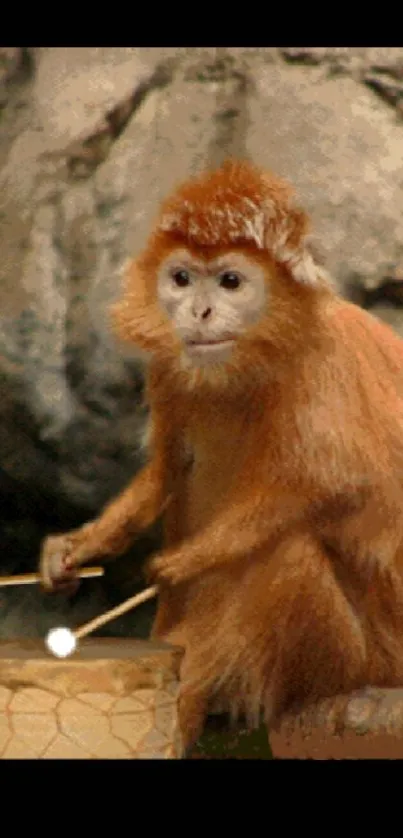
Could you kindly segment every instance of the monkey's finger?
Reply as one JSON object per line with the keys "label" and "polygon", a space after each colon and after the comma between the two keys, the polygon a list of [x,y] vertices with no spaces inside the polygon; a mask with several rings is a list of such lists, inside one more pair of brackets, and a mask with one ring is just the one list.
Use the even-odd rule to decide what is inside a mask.
{"label": "monkey's finger", "polygon": [[144,574],[147,582],[151,584],[158,581],[158,568],[156,560],[152,558],[146,565],[144,570]]}
{"label": "monkey's finger", "polygon": [[76,578],[68,581],[55,581],[53,584],[52,593],[61,595],[70,598],[76,594],[80,586],[80,580]]}
{"label": "monkey's finger", "polygon": [[41,586],[44,590],[49,591],[53,590],[54,585],[54,581],[51,570],[51,564],[48,556],[46,554],[41,556],[40,564],[39,568],[40,578],[40,582]]}
{"label": "monkey's finger", "polygon": [[67,539],[62,537],[52,537],[46,541],[41,556],[39,570],[41,577],[41,584],[44,589],[50,591],[54,590],[55,584],[67,582],[68,583],[74,579],[75,574],[71,569],[66,567],[66,553],[69,547],[69,543]]}
{"label": "monkey's finger", "polygon": [[74,572],[68,573],[66,573],[55,578],[51,576],[47,576],[45,580],[42,580],[41,585],[43,589],[47,592],[58,594],[72,595],[76,593],[81,583],[81,581]]}
{"label": "monkey's finger", "polygon": [[160,557],[156,557],[149,562],[145,570],[145,574],[148,582],[151,584],[159,584],[163,582],[167,583],[171,581],[169,577],[169,566],[164,559]]}

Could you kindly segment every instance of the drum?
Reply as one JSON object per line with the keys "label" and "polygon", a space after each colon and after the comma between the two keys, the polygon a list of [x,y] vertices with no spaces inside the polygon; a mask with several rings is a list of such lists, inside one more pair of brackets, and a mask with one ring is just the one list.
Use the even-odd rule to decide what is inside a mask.
{"label": "drum", "polygon": [[43,640],[19,639],[0,642],[0,754],[3,759],[18,758],[105,759],[182,758],[182,745],[178,722],[177,707],[181,650],[164,644],[133,639],[91,637],[81,640],[76,652],[69,658],[55,658],[47,650]]}

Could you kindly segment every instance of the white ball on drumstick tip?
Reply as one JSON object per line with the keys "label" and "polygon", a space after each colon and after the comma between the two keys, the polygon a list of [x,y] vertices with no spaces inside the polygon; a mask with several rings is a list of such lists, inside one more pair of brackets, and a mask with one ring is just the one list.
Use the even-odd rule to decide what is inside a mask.
{"label": "white ball on drumstick tip", "polygon": [[75,651],[77,644],[77,640],[74,633],[68,627],[60,627],[50,630],[48,633],[45,640],[48,650],[57,657],[62,658],[67,657]]}

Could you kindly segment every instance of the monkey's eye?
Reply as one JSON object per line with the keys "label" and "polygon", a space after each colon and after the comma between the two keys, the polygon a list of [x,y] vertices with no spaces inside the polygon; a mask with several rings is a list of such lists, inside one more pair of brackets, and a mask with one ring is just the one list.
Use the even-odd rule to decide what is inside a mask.
{"label": "monkey's eye", "polygon": [[226,272],[220,275],[220,286],[228,290],[235,290],[239,287],[241,283],[241,279],[237,273],[231,272]]}
{"label": "monkey's eye", "polygon": [[176,270],[172,273],[172,277],[175,283],[179,287],[184,287],[190,284],[190,278],[188,272],[184,270]]}

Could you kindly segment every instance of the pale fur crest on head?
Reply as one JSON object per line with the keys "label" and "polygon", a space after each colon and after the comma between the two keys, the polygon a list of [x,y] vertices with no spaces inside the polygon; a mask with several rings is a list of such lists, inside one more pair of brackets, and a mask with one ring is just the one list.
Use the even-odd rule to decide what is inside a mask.
{"label": "pale fur crest on head", "polygon": [[162,232],[177,234],[195,246],[228,246],[245,243],[254,245],[258,250],[265,251],[279,263],[285,265],[296,282],[312,286],[329,282],[326,273],[316,265],[308,248],[308,231],[309,221],[305,212],[292,204],[293,191],[290,185],[281,179],[258,168],[246,161],[229,160],[217,170],[205,173],[188,181],[178,188],[163,204],[157,227]]}

